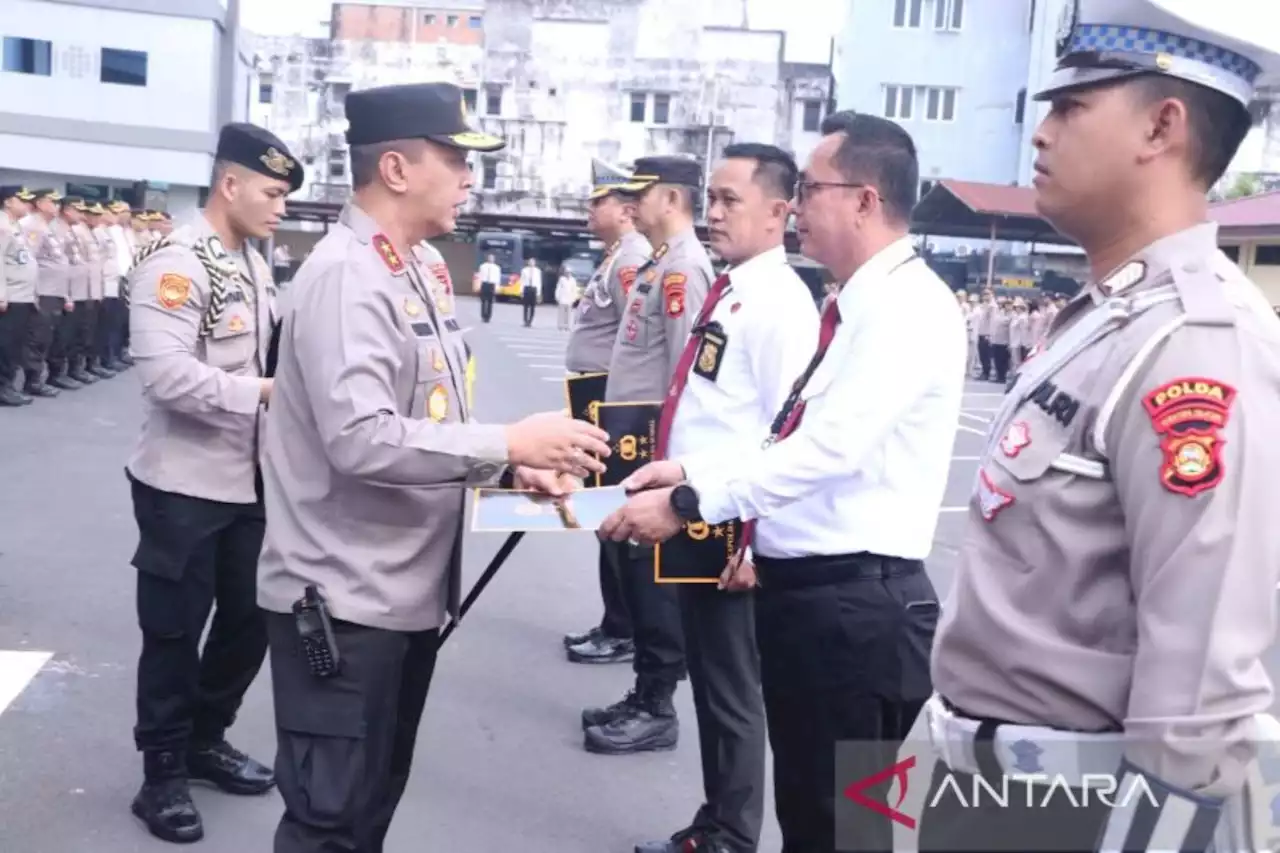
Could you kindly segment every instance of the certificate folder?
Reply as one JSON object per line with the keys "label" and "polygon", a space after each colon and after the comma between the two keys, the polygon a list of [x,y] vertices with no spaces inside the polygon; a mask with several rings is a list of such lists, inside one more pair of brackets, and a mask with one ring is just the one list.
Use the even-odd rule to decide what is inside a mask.
{"label": "certificate folder", "polygon": [[566,401],[572,417],[590,423],[595,423],[595,407],[604,400],[608,373],[588,373],[568,376],[565,380]]}
{"label": "certificate folder", "polygon": [[716,583],[738,548],[742,533],[742,525],[738,520],[713,525],[703,522],[686,523],[680,532],[669,540],[656,546],[654,550],[654,577],[656,583]]}
{"label": "certificate folder", "polygon": [[652,461],[656,442],[656,435],[661,403],[657,402],[601,402],[596,407],[595,424],[609,434],[612,447],[612,455],[605,459],[606,471],[602,474],[596,474],[597,487],[616,486],[640,468]]}
{"label": "certificate folder", "polygon": [[621,487],[581,489],[563,497],[555,498],[531,491],[503,489],[476,489],[471,528],[472,532],[561,532],[573,530],[596,531],[606,518],[626,502],[626,493]]}

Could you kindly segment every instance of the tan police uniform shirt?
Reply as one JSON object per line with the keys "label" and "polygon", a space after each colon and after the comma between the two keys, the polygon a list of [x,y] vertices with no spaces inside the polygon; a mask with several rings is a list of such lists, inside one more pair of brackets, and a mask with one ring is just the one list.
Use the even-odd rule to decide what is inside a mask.
{"label": "tan police uniform shirt", "polygon": [[114,298],[119,296],[119,279],[122,274],[120,268],[120,255],[116,241],[111,232],[112,226],[100,224],[91,230],[97,244],[101,260],[101,272],[102,288],[100,294],[100,298]]}
{"label": "tan police uniform shirt", "polygon": [[634,230],[623,235],[601,261],[585,288],[578,307],[578,320],[570,335],[566,353],[566,368],[571,373],[602,373],[608,371],[626,305],[640,268],[652,254],[652,248],[644,237]]}
{"label": "tan police uniform shirt", "polygon": [[85,296],[76,298],[101,301],[103,294],[103,259],[100,245],[91,228],[84,222],[71,227],[80,248],[84,268]]}
{"label": "tan police uniform shirt", "polygon": [[442,626],[447,612],[457,618],[466,487],[494,481],[505,467],[507,444],[504,426],[475,424],[465,403],[465,347],[455,321],[442,318],[418,262],[392,245],[371,217],[350,204],[300,268],[282,299],[282,329],[276,382],[267,421],[263,470],[268,524],[259,570],[259,604],[269,611],[288,613],[308,584],[316,584],[336,618],[385,630],[420,631]]}
{"label": "tan police uniform shirt", "polygon": [[994,422],[972,499],[955,583],[934,644],[935,689],[967,714],[1078,732],[1123,728],[1130,739],[1128,758],[1139,768],[1181,788],[1220,797],[1237,789],[1250,754],[1251,717],[1268,709],[1273,691],[1261,658],[1273,642],[1280,545],[1271,516],[1280,452],[1274,433],[1280,418],[1280,324],[1257,289],[1217,247],[1215,224],[1203,224],[1153,243],[1100,284],[1086,287],[1052,326],[1046,348],[1028,360]]}
{"label": "tan police uniform shirt", "polygon": [[168,244],[142,259],[130,273],[130,349],[144,393],[144,421],[137,445],[127,467],[136,479],[156,489],[225,503],[250,504],[257,502],[255,475],[258,459],[261,383],[271,327],[270,272],[260,255],[249,246],[243,253],[221,254],[216,269],[226,276],[226,301],[222,310],[211,313],[212,278],[197,253],[210,251],[215,232],[203,214],[197,213],[190,222],[175,229]]}
{"label": "tan police uniform shirt", "polygon": [[34,303],[37,268],[30,244],[19,223],[15,222],[4,212],[0,210],[0,302],[11,303]]}
{"label": "tan police uniform shirt", "polygon": [[690,227],[659,248],[639,269],[628,299],[611,358],[606,394],[607,402],[663,402],[693,324],[702,308],[714,278],[710,259]]}
{"label": "tan police uniform shirt", "polygon": [[69,292],[69,270],[67,258],[62,240],[58,236],[58,220],[47,221],[37,213],[31,213],[21,221],[21,227],[37,263],[37,275],[36,290],[37,296],[47,296],[67,300]]}
{"label": "tan police uniform shirt", "polygon": [[88,299],[89,281],[89,263],[85,253],[85,249],[77,230],[78,226],[74,226],[61,219],[54,219],[51,223],[51,228],[61,243],[67,262],[67,299],[72,302],[80,302]]}

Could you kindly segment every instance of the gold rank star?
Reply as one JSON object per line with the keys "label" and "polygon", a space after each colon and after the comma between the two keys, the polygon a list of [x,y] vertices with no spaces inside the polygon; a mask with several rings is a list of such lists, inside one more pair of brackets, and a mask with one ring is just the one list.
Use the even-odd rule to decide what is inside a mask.
{"label": "gold rank star", "polygon": [[641,445],[648,445],[648,437],[644,436],[639,437],[638,442]]}
{"label": "gold rank star", "polygon": [[645,459],[649,458],[649,452],[647,451],[643,450],[639,452],[639,456],[641,459]]}
{"label": "gold rank star", "polygon": [[717,524],[712,530],[713,536],[716,538],[722,538],[725,534],[723,527]]}

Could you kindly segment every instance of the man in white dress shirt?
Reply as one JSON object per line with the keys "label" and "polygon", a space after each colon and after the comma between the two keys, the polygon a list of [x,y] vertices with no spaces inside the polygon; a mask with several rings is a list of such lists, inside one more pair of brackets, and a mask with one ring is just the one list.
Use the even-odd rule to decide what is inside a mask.
{"label": "man in white dress shirt", "polygon": [[[682,480],[681,463],[692,469],[701,457],[719,459],[735,443],[748,455],[767,437],[771,421],[817,344],[818,314],[809,289],[789,265],[783,243],[798,173],[793,157],[773,145],[745,143],[727,147],[707,186],[708,233],[713,251],[731,267],[716,279],[690,336],[670,387],[658,435],[659,458]],[[680,853],[690,848],[711,853],[755,853],[763,818],[766,727],[755,638],[753,600],[749,590],[726,590],[711,583],[683,583],[678,586],[689,674],[698,721],[705,800],[690,826],[665,839],[636,847],[636,853]],[[689,568],[714,577],[726,569],[722,564]]]}
{"label": "man in white dress shirt", "polygon": [[[815,853],[836,850],[836,743],[861,740],[846,752],[849,768],[874,772],[890,765],[930,692],[929,657],[940,605],[922,564],[929,552],[945,487],[961,402],[966,344],[964,324],[949,288],[914,252],[907,230],[919,183],[915,144],[900,126],[880,118],[841,111],[823,121],[823,134],[797,187],[797,214],[803,254],[826,266],[844,286],[822,317],[818,348],[772,425],[770,441],[748,453],[738,445],[718,463],[700,459],[676,488],[653,488],[661,478],[638,471],[634,485],[648,487],[611,518],[602,533],[615,539],[666,540],[692,515],[714,525],[737,517],[748,523],[743,539],[752,545],[760,585],[755,594],[755,616],[770,741],[774,756],[776,809],[786,853]],[[842,824],[841,849],[892,850],[892,824],[866,808]],[[862,794],[884,799],[889,781]],[[924,350],[911,342],[929,340]]]}

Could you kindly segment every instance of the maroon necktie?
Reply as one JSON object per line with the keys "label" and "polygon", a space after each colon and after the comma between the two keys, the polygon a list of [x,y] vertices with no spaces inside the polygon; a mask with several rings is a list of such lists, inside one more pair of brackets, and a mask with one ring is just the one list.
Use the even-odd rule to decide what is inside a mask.
{"label": "maroon necktie", "polygon": [[691,367],[701,340],[701,329],[709,319],[729,284],[729,277],[727,273],[719,276],[715,281],[696,320],[674,372],[667,396],[659,416],[654,457],[655,461],[665,459],[668,447],[670,431],[681,395],[687,383]]}
{"label": "maroon necktie", "polygon": [[[815,354],[806,370],[797,381],[781,413],[781,423],[772,439],[773,443],[783,440],[794,432],[800,424],[805,408],[805,402],[798,397],[824,357],[834,338],[840,319],[837,300],[832,299],[822,314],[818,344]],[[744,522],[738,552],[740,556],[752,543],[757,520],[753,519]]]}

